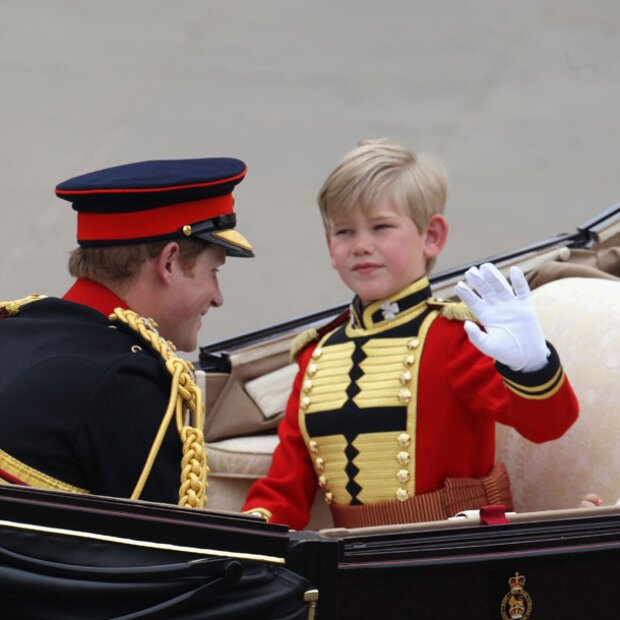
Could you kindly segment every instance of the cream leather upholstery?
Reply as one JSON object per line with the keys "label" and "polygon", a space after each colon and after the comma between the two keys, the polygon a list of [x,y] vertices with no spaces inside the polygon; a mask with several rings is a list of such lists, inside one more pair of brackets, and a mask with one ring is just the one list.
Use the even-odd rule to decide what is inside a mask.
{"label": "cream leather upholstery", "polygon": [[[278,443],[278,437],[274,434],[261,435],[232,438],[206,444],[210,472],[208,480],[208,508],[218,510],[239,511],[243,504],[248,490],[253,481],[266,475],[271,462],[272,455]],[[332,527],[333,523],[329,509],[323,499],[323,493],[319,492],[314,504],[312,518],[306,529],[316,530]]]}
{"label": "cream leather upholstery", "polygon": [[601,496],[605,504],[614,504],[620,495],[620,283],[602,279],[580,278],[565,278],[548,283],[533,291],[534,302],[546,337],[555,346],[580,403],[580,417],[570,430],[560,439],[541,445],[534,444],[522,438],[513,430],[497,425],[497,457],[503,459],[510,473],[515,507],[518,512],[577,507],[586,492],[594,492]]}

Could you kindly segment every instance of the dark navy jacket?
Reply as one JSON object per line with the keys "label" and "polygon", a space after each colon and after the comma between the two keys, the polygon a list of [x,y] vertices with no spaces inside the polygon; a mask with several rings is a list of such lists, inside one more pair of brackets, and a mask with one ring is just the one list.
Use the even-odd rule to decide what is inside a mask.
{"label": "dark navy jacket", "polygon": [[[84,304],[55,298],[46,298],[22,306],[17,314],[0,320],[0,477],[8,481],[64,490],[79,490],[102,495],[129,497],[135,486],[168,403],[171,380],[160,355],[134,331],[120,323],[110,321],[105,314]],[[177,503],[180,475],[181,445],[173,419],[141,499]],[[96,290],[99,285],[90,284],[85,290]]]}

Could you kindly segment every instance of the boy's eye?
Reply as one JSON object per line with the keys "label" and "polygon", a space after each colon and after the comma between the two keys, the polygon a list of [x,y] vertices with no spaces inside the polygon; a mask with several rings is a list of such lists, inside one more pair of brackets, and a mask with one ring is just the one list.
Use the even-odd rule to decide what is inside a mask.
{"label": "boy's eye", "polygon": [[387,229],[393,227],[389,224],[385,223],[379,223],[374,226],[375,230]]}
{"label": "boy's eye", "polygon": [[338,228],[340,229],[336,229],[335,234],[337,236],[342,236],[351,234],[352,230],[347,228]]}

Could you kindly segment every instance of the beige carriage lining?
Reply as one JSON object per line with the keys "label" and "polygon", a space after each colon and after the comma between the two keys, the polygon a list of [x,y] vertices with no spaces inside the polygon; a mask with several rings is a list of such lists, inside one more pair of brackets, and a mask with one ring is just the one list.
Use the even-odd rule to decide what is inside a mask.
{"label": "beige carriage lining", "polygon": [[620,281],[620,247],[617,246],[595,250],[573,249],[563,248],[553,260],[548,260],[527,274],[528,282],[533,289],[549,282],[568,277],[575,277],[598,278]]}

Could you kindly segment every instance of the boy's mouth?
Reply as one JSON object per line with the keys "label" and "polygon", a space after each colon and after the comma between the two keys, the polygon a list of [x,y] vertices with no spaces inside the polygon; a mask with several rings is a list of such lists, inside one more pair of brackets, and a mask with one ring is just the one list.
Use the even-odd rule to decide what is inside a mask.
{"label": "boy's mouth", "polygon": [[353,266],[353,271],[362,275],[368,275],[374,272],[380,268],[380,265],[373,263],[358,263]]}

